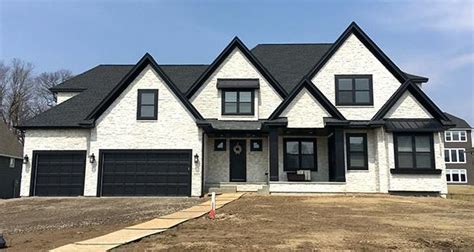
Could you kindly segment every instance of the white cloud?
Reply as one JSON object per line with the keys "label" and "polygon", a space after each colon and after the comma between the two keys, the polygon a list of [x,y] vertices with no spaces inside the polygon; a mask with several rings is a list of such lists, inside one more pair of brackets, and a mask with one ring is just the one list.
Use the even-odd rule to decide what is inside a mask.
{"label": "white cloud", "polygon": [[399,25],[408,29],[420,29],[420,28],[438,31],[449,32],[470,32],[474,31],[474,1],[469,0],[459,1],[449,0],[441,1],[430,1],[427,0],[423,1],[396,2],[396,4],[390,5],[390,11],[393,15],[384,16],[382,19],[384,23],[398,26]]}

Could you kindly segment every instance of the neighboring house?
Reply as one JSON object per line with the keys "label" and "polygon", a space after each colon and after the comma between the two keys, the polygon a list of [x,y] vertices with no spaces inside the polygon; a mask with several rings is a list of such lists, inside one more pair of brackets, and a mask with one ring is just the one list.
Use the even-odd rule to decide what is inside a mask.
{"label": "neighboring house", "polygon": [[445,146],[444,153],[446,165],[446,175],[448,184],[474,184],[474,154],[471,149],[472,147],[472,128],[466,121],[449,113],[445,113],[447,116],[455,126],[444,132],[444,144]]}
{"label": "neighboring house", "polygon": [[22,157],[23,155],[22,151],[23,147],[16,136],[0,118],[0,198],[4,199],[9,198],[19,197],[20,193],[20,185],[22,169]]}
{"label": "neighboring house", "polygon": [[333,44],[261,44],[250,50],[236,37],[210,65],[160,65],[147,53],[136,65],[99,65],[51,89],[57,96],[58,105],[23,124],[20,128],[25,131],[25,152],[30,158],[23,167],[21,196],[42,195],[128,196],[145,195],[200,196],[210,187],[231,186],[240,191],[265,189],[273,193],[298,192],[360,192],[371,193],[412,192],[447,193],[444,158],[443,131],[450,126],[449,119],[420,88],[427,78],[408,74],[399,69],[356,24],[352,23]]}

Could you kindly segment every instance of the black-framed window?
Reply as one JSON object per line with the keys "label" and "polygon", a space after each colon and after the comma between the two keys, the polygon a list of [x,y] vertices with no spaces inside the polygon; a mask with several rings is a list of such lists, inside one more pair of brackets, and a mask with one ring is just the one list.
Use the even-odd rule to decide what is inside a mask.
{"label": "black-framed window", "polygon": [[253,151],[262,151],[262,140],[260,139],[251,139],[250,142],[250,150]]}
{"label": "black-framed window", "polygon": [[372,75],[336,75],[335,78],[336,100],[336,105],[373,105],[373,90]]}
{"label": "black-framed window", "polygon": [[395,133],[394,136],[395,164],[395,169],[435,169],[434,150],[433,135],[430,133],[427,134],[423,133]]}
{"label": "black-framed window", "polygon": [[288,138],[284,140],[284,171],[288,171],[307,170],[317,171],[316,139],[298,139]]}
{"label": "black-framed window", "polygon": [[222,90],[222,115],[254,115],[254,90]]}
{"label": "black-framed window", "polygon": [[363,133],[351,133],[346,135],[346,142],[347,164],[347,170],[368,170],[368,157],[367,138],[367,134]]}
{"label": "black-framed window", "polygon": [[225,151],[226,149],[226,139],[215,139],[214,142],[214,150],[217,151]]}
{"label": "black-framed window", "polygon": [[137,119],[140,120],[156,120],[157,118],[158,106],[157,107],[158,101],[158,90],[156,89],[139,89],[138,91],[137,106]]}

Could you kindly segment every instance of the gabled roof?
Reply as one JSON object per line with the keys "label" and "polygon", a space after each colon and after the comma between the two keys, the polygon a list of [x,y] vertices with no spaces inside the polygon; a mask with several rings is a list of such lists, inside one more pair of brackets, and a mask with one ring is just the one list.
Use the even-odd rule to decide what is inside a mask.
{"label": "gabled roof", "polygon": [[18,139],[15,135],[8,127],[5,122],[1,119],[0,120],[0,156],[4,156],[22,158],[23,154],[23,147],[20,143]]}
{"label": "gabled roof", "polygon": [[196,81],[186,93],[186,96],[189,100],[193,95],[204,83],[211,75],[223,62],[230,54],[237,47],[244,55],[257,69],[270,84],[278,93],[282,98],[286,97],[287,93],[280,85],[270,73],[256,57],[252,53],[237,36],[229,44],[209,66],[206,70]]}
{"label": "gabled roof", "polygon": [[410,92],[428,111],[434,117],[439,120],[448,121],[450,120],[421,89],[415,84],[409,80],[405,81],[397,90],[387,101],[373,117],[372,120],[379,120],[384,119],[384,117],[388,112],[395,104],[401,97],[405,92]]}
{"label": "gabled roof", "polygon": [[321,92],[311,81],[307,79],[303,79],[297,86],[288,96],[276,109],[270,116],[268,119],[273,120],[279,117],[283,112],[291,103],[298,94],[305,88],[309,91],[312,96],[323,106],[325,110],[329,113],[336,119],[345,120],[344,116],[340,113],[337,109]]}
{"label": "gabled roof", "polygon": [[471,126],[465,120],[459,117],[458,117],[446,112],[443,113],[450,119],[450,120],[454,125],[455,128],[469,128],[470,130]]}
{"label": "gabled roof", "polygon": [[308,74],[307,77],[308,79],[312,79],[329,60],[337,51],[343,44],[351,34],[354,34],[379,61],[402,83],[408,79],[404,72],[401,71],[383,52],[362,30],[354,21],[349,26],[341,35],[331,47],[325,54],[322,58],[313,68]]}
{"label": "gabled roof", "polygon": [[86,120],[94,120],[98,118],[128,86],[132,82],[136,79],[139,74],[148,66],[151,66],[157,73],[164,82],[168,85],[171,90],[178,98],[181,102],[193,115],[197,119],[203,119],[202,117],[189,101],[189,100],[184,97],[177,87],[171,80],[163,71],[150,54],[146,53],[142,58],[130,71],[120,82],[102,101],[87,117]]}

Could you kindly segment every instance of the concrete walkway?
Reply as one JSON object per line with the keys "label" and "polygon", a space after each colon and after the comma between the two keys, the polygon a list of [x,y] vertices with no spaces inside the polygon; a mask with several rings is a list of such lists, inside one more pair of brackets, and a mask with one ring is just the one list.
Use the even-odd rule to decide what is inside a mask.
{"label": "concrete walkway", "polygon": [[[160,233],[189,220],[200,217],[208,213],[210,209],[210,201],[205,202],[200,204],[168,215],[162,216],[140,224],[132,226],[98,237],[65,245],[61,247],[51,250],[56,252],[87,251],[106,251],[119,246],[151,235]],[[244,193],[225,193],[216,197],[216,209],[220,208],[229,203],[241,197]]]}

